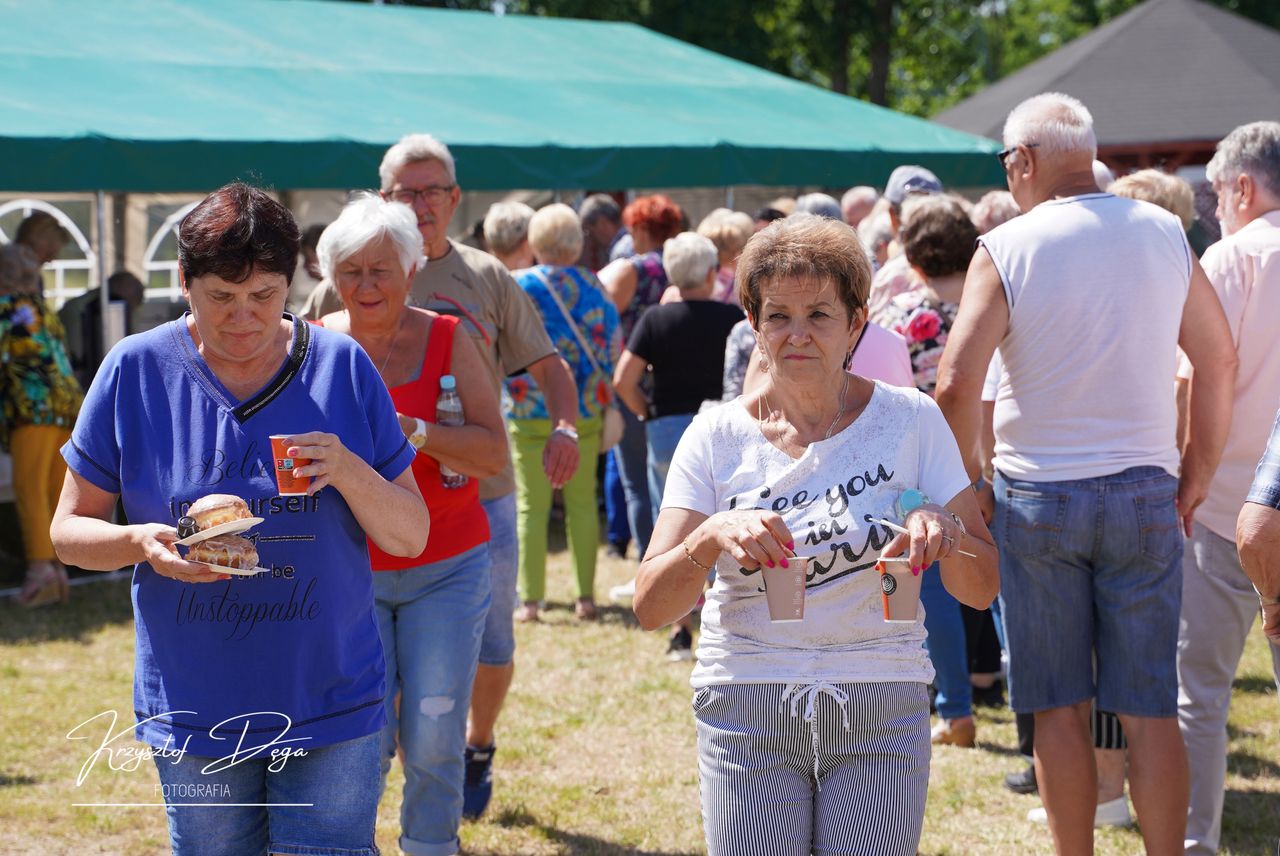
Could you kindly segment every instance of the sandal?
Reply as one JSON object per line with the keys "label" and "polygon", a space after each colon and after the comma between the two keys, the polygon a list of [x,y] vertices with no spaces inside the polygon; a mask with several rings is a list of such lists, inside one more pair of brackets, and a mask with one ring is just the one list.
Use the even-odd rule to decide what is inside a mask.
{"label": "sandal", "polygon": [[575,607],[575,615],[579,620],[586,621],[595,621],[598,617],[597,609],[593,598],[588,597],[578,598]]}
{"label": "sandal", "polygon": [[19,595],[19,602],[26,608],[37,608],[69,599],[69,582],[65,568],[55,561],[43,560],[29,563],[24,582]]}
{"label": "sandal", "polygon": [[538,603],[535,601],[527,601],[516,609],[514,615],[515,620],[522,623],[530,623],[539,622],[539,616]]}

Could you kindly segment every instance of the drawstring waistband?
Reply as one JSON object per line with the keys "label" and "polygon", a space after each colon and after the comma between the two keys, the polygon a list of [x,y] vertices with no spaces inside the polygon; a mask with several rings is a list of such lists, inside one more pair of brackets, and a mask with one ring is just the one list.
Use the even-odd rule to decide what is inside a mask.
{"label": "drawstring waistband", "polygon": [[789,684],[784,689],[779,705],[779,712],[784,712],[789,699],[792,717],[800,715],[800,703],[805,702],[803,718],[810,726],[814,752],[814,775],[818,790],[822,789],[819,778],[819,737],[817,728],[815,703],[818,696],[824,693],[833,698],[839,707],[846,730],[852,730],[848,710],[849,695],[837,686],[825,681],[819,681],[811,685]]}

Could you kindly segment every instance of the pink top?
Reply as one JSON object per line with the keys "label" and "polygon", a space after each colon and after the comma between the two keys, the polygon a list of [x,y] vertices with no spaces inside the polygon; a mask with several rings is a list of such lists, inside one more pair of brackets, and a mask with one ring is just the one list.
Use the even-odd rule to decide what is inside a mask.
{"label": "pink top", "polygon": [[868,322],[854,355],[850,369],[852,373],[869,379],[878,380],[894,386],[915,388],[915,382],[906,341],[902,336],[872,322]]}

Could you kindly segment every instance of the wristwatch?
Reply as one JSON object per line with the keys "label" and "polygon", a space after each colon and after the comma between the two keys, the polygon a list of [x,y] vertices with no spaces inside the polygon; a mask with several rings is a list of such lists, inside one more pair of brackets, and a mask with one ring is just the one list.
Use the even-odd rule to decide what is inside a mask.
{"label": "wristwatch", "polygon": [[408,438],[410,445],[417,450],[423,449],[427,441],[429,430],[429,424],[422,419],[415,417],[415,426],[414,431]]}
{"label": "wristwatch", "polygon": [[552,431],[552,435],[559,434],[565,436],[575,443],[578,443],[579,437],[577,430],[572,427],[561,426],[556,428]]}

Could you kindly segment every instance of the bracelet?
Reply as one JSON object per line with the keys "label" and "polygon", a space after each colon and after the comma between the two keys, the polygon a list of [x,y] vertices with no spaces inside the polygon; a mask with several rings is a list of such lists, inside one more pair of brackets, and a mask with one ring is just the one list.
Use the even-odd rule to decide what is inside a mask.
{"label": "bracelet", "polygon": [[561,426],[556,428],[551,432],[553,436],[557,434],[565,436],[575,443],[578,443],[579,439],[578,432],[573,428]]}
{"label": "bracelet", "polygon": [[687,540],[682,541],[682,544],[687,560],[705,572],[709,573],[712,569],[708,566],[703,564],[696,559],[688,547]]}
{"label": "bracelet", "polygon": [[988,482],[983,476],[979,476],[979,478],[972,484],[972,488],[975,493],[979,493],[987,486]]}

